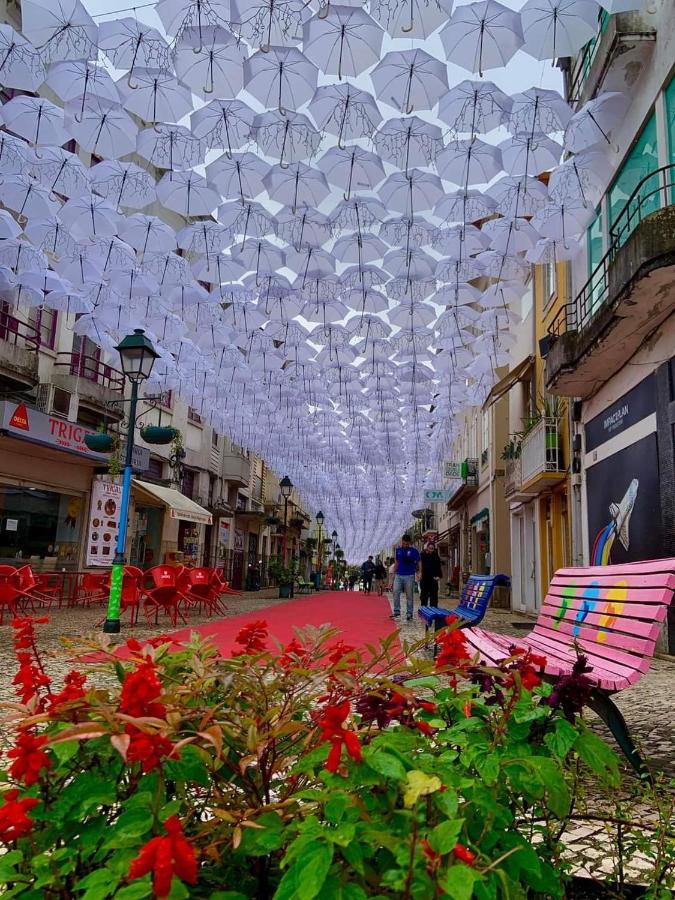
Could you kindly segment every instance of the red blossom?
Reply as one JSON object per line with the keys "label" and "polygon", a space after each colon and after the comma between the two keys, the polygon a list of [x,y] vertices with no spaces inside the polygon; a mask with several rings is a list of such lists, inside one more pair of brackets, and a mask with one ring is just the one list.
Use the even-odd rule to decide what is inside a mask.
{"label": "red blossom", "polygon": [[164,704],[156,702],[161,693],[161,687],[156,664],[149,659],[137,665],[134,670],[126,674],[121,690],[119,712],[135,717],[150,716],[160,718],[166,714],[166,708]]}
{"label": "red blossom", "polygon": [[152,873],[153,889],[154,897],[158,900],[168,897],[174,876],[187,883],[193,885],[197,883],[197,860],[194,848],[184,836],[180,820],[175,816],[171,816],[164,824],[167,835],[154,837],[142,847],[139,854],[132,862],[127,876],[130,881]]}
{"label": "red blossom", "polygon": [[293,638],[289,643],[285,645],[283,654],[279,657],[278,661],[280,666],[285,669],[289,668],[298,662],[297,657],[301,656],[305,653],[305,649],[297,638]]}
{"label": "red blossom", "polygon": [[149,734],[141,731],[130,724],[126,729],[126,733],[131,738],[126,753],[126,762],[140,762],[143,773],[148,772],[160,765],[163,758],[177,758],[179,754],[171,740],[159,734]]}
{"label": "red blossom", "polygon": [[515,686],[515,672],[519,673],[521,685],[525,689],[530,691],[541,683],[540,672],[546,667],[546,658],[540,655],[535,654],[525,648],[512,646],[510,650],[511,657],[516,657],[515,661],[506,668],[507,675],[503,683],[506,688]]}
{"label": "red blossom", "polygon": [[51,696],[48,711],[50,715],[54,714],[60,705],[78,700],[85,696],[84,686],[86,681],[86,675],[72,669],[65,677],[64,682],[64,687],[60,693]]}
{"label": "red blossom", "polygon": [[243,650],[238,650],[233,653],[233,656],[249,655],[266,651],[267,647],[266,641],[268,636],[268,626],[266,620],[256,620],[246,625],[240,630],[235,639],[236,643],[242,645]]}
{"label": "red blossom", "polygon": [[473,866],[476,858],[476,854],[466,847],[461,844],[457,843],[453,850],[455,857],[462,862],[469,866]]}
{"label": "red blossom", "polygon": [[30,834],[32,830],[33,824],[27,813],[40,802],[34,798],[28,798],[19,799],[19,792],[16,788],[5,792],[2,796],[5,802],[0,808],[0,842],[5,844]]}
{"label": "red blossom", "polygon": [[13,760],[9,768],[9,774],[15,781],[23,781],[26,786],[30,786],[39,780],[41,773],[51,767],[52,761],[43,748],[47,742],[47,737],[39,736],[30,731],[21,731],[18,736],[15,747],[8,751],[7,756]]}
{"label": "red blossom", "polygon": [[332,745],[326,763],[326,769],[331,772],[336,772],[339,766],[343,743],[349,756],[357,762],[362,762],[362,751],[357,734],[353,731],[344,728],[343,724],[350,712],[350,701],[346,700],[339,704],[330,704],[324,708],[321,714],[317,719],[317,723],[321,730],[320,741],[329,741]]}
{"label": "red blossom", "polygon": [[426,865],[428,873],[433,874],[438,869],[442,860],[442,855],[436,852],[431,846],[427,839],[423,839],[421,842],[422,851],[427,861]]}
{"label": "red blossom", "polygon": [[11,623],[14,631],[14,648],[19,667],[12,683],[16,686],[18,695],[23,703],[28,704],[35,698],[39,711],[44,710],[45,702],[41,695],[41,691],[44,687],[50,693],[51,680],[45,671],[38,654],[35,636],[35,624],[43,624],[49,621],[47,617],[34,618],[27,616],[14,618]]}
{"label": "red blossom", "polygon": [[[470,660],[470,656],[467,646],[466,638],[461,629],[456,629],[451,631],[442,631],[438,636],[438,642],[440,649],[435,664],[438,669],[452,668],[454,669],[461,668]],[[456,621],[456,617],[450,615],[446,620],[447,624],[452,626]]]}
{"label": "red blossom", "polygon": [[176,643],[176,642],[172,636],[166,634],[162,634],[154,637],[146,638],[140,641],[135,638],[131,638],[126,641],[127,648],[137,653],[142,653],[142,652],[146,646],[154,648],[167,644]]}

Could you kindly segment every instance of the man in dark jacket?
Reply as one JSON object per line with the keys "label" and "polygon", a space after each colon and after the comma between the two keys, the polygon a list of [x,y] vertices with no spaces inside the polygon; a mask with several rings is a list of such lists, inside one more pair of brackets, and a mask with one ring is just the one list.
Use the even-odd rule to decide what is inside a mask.
{"label": "man in dark jacket", "polygon": [[362,565],[361,569],[364,587],[364,593],[370,593],[372,588],[372,582],[375,571],[375,565],[372,554]]}
{"label": "man in dark jacket", "polygon": [[427,543],[424,547],[421,556],[420,599],[421,605],[426,605],[434,607],[438,607],[439,584],[443,574],[441,560],[439,555],[433,544]]}

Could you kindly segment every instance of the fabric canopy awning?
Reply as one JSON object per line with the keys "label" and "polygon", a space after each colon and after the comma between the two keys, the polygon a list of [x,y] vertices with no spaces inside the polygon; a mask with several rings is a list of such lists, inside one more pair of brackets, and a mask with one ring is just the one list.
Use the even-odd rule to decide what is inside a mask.
{"label": "fabric canopy awning", "polygon": [[534,365],[534,356],[530,355],[509,372],[493,386],[483,405],[483,409],[485,410],[510,390],[517,382],[526,380],[530,373]]}
{"label": "fabric canopy awning", "polygon": [[486,518],[489,518],[489,509],[486,507],[482,509],[475,515],[470,519],[470,524],[475,524],[480,521]]}
{"label": "fabric canopy awning", "polygon": [[178,491],[174,489],[134,479],[133,487],[141,496],[154,501],[154,505],[160,505],[166,507],[169,511],[171,518],[200,524],[211,525],[212,521],[211,513]]}

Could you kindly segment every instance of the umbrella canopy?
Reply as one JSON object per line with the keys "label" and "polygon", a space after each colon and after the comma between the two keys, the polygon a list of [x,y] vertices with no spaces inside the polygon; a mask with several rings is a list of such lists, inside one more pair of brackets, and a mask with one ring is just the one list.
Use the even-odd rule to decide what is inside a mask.
{"label": "umbrella canopy", "polygon": [[196,166],[202,159],[204,152],[204,148],[200,140],[194,136],[190,130],[184,126],[169,124],[159,124],[151,128],[145,129],[137,135],[137,152],[144,159],[161,169],[178,170],[185,170]]}
{"label": "umbrella canopy", "polygon": [[443,146],[443,134],[439,126],[427,122],[416,116],[387,120],[373,136],[373,142],[377,151],[382,157],[407,173],[410,167],[431,165],[436,159]]}
{"label": "umbrella canopy", "polygon": [[286,170],[273,169],[264,177],[263,181],[270,198],[291,208],[293,214],[300,206],[317,207],[327,197],[330,191],[325,177],[322,172],[311,168],[301,163],[297,163]]}
{"label": "umbrella canopy", "polygon": [[113,104],[101,99],[93,97],[85,102],[83,109],[77,101],[65,105],[65,109],[67,122],[71,133],[81,147],[93,154],[109,159],[118,159],[134,151],[136,147],[137,127],[131,118],[119,104]]}
{"label": "umbrella canopy", "polygon": [[440,32],[440,37],[448,57],[455,64],[471,72],[477,72],[481,77],[485,70],[497,68],[505,65],[522,45],[524,41],[519,14],[494,0],[483,0],[479,2],[456,8],[452,14],[449,21]]}
{"label": "umbrella canopy", "polygon": [[46,71],[44,63],[35,47],[22,35],[17,32],[8,24],[1,23],[0,28],[0,81],[5,87],[33,92],[40,86],[45,79]]}
{"label": "umbrella canopy", "polygon": [[45,64],[64,60],[74,60],[95,58],[98,44],[98,28],[89,14],[79,0],[23,0],[21,7],[22,30],[24,35],[36,48]]}
{"label": "umbrella canopy", "polygon": [[246,54],[243,45],[237,41],[232,33],[221,26],[208,26],[201,29],[192,25],[183,30],[174,50],[174,64],[177,75],[181,82],[197,94],[207,99],[214,94],[221,97],[235,97],[243,88],[242,62]]}
{"label": "umbrella canopy", "polygon": [[359,89],[350,84],[336,84],[319,86],[309,104],[309,111],[321,130],[336,135],[338,146],[343,147],[344,142],[372,135],[382,118],[375,99],[368,92]]}
{"label": "umbrella canopy", "polygon": [[317,85],[318,71],[311,61],[296,48],[272,47],[267,50],[259,50],[245,60],[243,66],[244,84],[247,91],[266,107],[276,108],[283,113],[287,109],[296,110],[312,97]]}
{"label": "umbrella canopy", "polygon": [[378,99],[398,109],[407,116],[414,111],[432,109],[442,95],[448,88],[446,65],[422,49],[400,51],[391,51],[384,56],[370,74]]}
{"label": "umbrella canopy", "polygon": [[191,171],[169,173],[165,174],[157,185],[157,196],[162,205],[171,210],[187,217],[199,215],[207,215],[213,212],[219,203],[220,197],[215,188],[202,176]]}
{"label": "umbrella canopy", "polygon": [[134,83],[131,87],[127,80],[123,79],[118,83],[123,107],[147,122],[176,122],[192,110],[192,97],[190,91],[171,74],[159,69],[136,69],[134,73]]}
{"label": "umbrella canopy", "polygon": [[282,167],[305,160],[315,155],[321,143],[322,135],[314,126],[310,119],[301,113],[290,112],[280,113],[278,109],[255,115],[251,129],[251,134],[261,151],[266,155],[277,159]]}
{"label": "umbrella canopy", "polygon": [[320,12],[306,22],[303,27],[303,43],[307,57],[325,73],[337,75],[339,80],[346,76],[357,76],[379,61],[383,38],[383,31],[379,24],[361,8],[345,6],[330,3],[326,14]]}
{"label": "umbrella canopy", "polygon": [[343,190],[344,197],[348,200],[353,191],[366,190],[373,190],[385,177],[384,169],[378,156],[357,146],[353,146],[343,149],[336,147],[328,150],[317,163],[317,168],[324,173],[328,182]]}
{"label": "umbrella canopy", "polygon": [[537,59],[556,59],[560,57],[573,57],[589,41],[595,37],[598,27],[599,7],[595,0],[527,0],[520,13],[524,39],[524,49]]}
{"label": "umbrella canopy", "polygon": [[207,105],[192,113],[190,131],[194,138],[203,142],[208,149],[222,149],[229,153],[240,148],[248,141],[255,114],[251,108],[242,100],[211,100]]}
{"label": "umbrella canopy", "polygon": [[478,81],[464,80],[451,88],[440,100],[438,110],[438,117],[454,131],[460,133],[468,133],[472,136],[478,133],[484,133],[502,125],[508,120],[512,105],[511,98],[490,81]]}
{"label": "umbrella canopy", "polygon": [[63,123],[63,111],[50,101],[43,98],[22,95],[14,97],[2,107],[2,116],[6,128],[35,145],[63,145],[68,139],[68,135]]}

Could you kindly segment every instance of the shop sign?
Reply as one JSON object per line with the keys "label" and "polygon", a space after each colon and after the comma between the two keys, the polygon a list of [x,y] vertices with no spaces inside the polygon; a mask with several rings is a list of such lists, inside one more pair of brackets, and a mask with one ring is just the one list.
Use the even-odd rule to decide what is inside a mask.
{"label": "shop sign", "polygon": [[91,451],[84,442],[85,436],[95,432],[78,424],[46,414],[28,406],[23,402],[18,403],[0,400],[0,430],[10,435],[87,457],[95,461],[108,462],[108,455]]}
{"label": "shop sign", "polygon": [[428,489],[424,491],[424,499],[428,502],[447,502],[452,495],[453,491],[452,489]]}
{"label": "shop sign", "polygon": [[587,453],[591,451],[618,434],[655,412],[656,406],[656,392],[653,373],[651,374],[598,415],[589,421],[585,427],[585,448]]}
{"label": "shop sign", "polygon": [[112,566],[120,524],[121,499],[122,491],[121,485],[107,481],[97,480],[92,483],[91,500],[86,553],[86,566]]}
{"label": "shop sign", "polygon": [[[149,449],[136,445],[132,449],[132,470],[137,473],[143,473],[148,470],[150,463],[150,453]],[[120,450],[120,459],[125,461],[126,455],[126,443],[122,443]]]}
{"label": "shop sign", "polygon": [[218,540],[221,545],[227,546],[229,545],[230,527],[230,520],[220,518],[219,521]]}
{"label": "shop sign", "polygon": [[235,529],[234,534],[234,551],[243,551],[244,547],[244,532],[237,529]]}
{"label": "shop sign", "polygon": [[455,478],[462,478],[462,463],[460,462],[445,461],[444,466],[444,476],[446,479]]}

